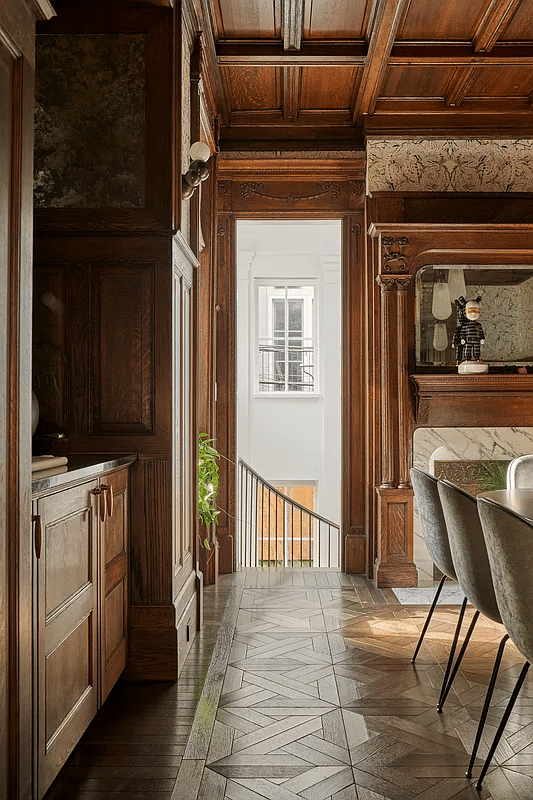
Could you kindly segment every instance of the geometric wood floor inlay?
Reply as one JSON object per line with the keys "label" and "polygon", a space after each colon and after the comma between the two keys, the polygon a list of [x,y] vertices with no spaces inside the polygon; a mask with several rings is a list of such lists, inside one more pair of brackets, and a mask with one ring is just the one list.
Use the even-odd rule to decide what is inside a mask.
{"label": "geometric wood floor inlay", "polygon": [[392,594],[371,589],[365,580],[330,572],[265,570],[243,573],[238,611],[206,757],[198,784],[199,800],[439,800],[476,798],[500,800],[533,799],[533,694],[531,682],[526,683],[481,793],[472,786],[523,661],[511,644],[507,649],[473,780],[466,779],[465,772],[497,646],[503,628],[481,618],[442,714],[435,711],[444,667],[459,608],[444,605],[436,613],[415,666],[409,663],[427,612],[426,606],[404,607],[395,602]]}
{"label": "geometric wood floor inlay", "polygon": [[481,618],[442,714],[435,709],[459,606],[438,606],[415,666],[410,661],[428,606],[401,605],[390,589],[379,590],[361,576],[344,575],[331,570],[262,570],[227,575],[205,591],[204,626],[196,638],[177,683],[118,682],[43,800],[451,800],[533,800],[533,677],[526,680],[481,793],[472,786],[521,668],[522,659],[510,644],[506,650],[473,780],[464,776],[502,628]]}

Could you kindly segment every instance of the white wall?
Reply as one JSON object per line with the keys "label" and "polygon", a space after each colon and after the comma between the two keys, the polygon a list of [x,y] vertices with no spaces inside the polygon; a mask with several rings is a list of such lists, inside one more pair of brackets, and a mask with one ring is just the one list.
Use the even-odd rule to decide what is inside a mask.
{"label": "white wall", "polygon": [[[238,221],[237,234],[238,261],[237,266],[237,424],[238,455],[269,482],[318,482],[315,511],[336,522],[340,522],[340,404],[341,370],[340,271],[341,231],[340,221],[285,222],[251,221]],[[261,395],[256,390],[254,355],[255,329],[254,290],[256,278],[282,280],[294,278],[315,283],[318,308],[318,392],[314,394],[295,392],[288,394],[277,392]]]}

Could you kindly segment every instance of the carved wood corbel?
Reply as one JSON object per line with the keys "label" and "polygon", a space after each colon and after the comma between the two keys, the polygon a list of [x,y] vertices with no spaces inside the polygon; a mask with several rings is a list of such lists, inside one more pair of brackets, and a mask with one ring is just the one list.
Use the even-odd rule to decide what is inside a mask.
{"label": "carved wood corbel", "polygon": [[384,272],[396,272],[405,273],[407,270],[407,255],[405,251],[409,243],[409,239],[405,236],[395,237],[381,235],[381,254],[382,268]]}

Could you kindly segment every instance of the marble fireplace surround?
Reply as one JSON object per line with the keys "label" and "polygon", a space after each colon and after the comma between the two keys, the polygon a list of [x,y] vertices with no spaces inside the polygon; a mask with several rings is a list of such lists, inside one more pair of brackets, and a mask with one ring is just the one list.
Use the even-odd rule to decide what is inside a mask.
{"label": "marble fireplace surround", "polygon": [[[514,427],[482,427],[478,428],[416,428],[413,438],[413,465],[434,474],[434,461],[497,460],[509,460],[517,456],[533,453],[533,427],[522,428]],[[424,541],[415,501],[414,524],[414,559],[418,572],[418,586],[427,586],[433,584],[433,566]]]}

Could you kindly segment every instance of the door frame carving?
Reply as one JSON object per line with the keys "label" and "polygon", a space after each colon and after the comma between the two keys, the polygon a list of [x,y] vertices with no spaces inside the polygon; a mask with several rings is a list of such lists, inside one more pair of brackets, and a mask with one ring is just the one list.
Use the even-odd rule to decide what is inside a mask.
{"label": "door frame carving", "polygon": [[221,464],[219,503],[223,509],[217,526],[220,548],[220,572],[227,573],[236,569],[236,550],[234,543],[236,508],[236,474],[232,466],[236,461],[236,362],[235,358],[236,290],[236,221],[242,219],[340,219],[342,223],[342,384],[341,536],[344,544],[341,550],[342,571],[361,574],[369,570],[369,510],[365,491],[366,457],[366,393],[369,352],[365,309],[368,283],[366,271],[364,224],[364,156],[315,160],[292,157],[288,154],[259,160],[237,158],[225,153],[218,164],[217,207],[217,285],[216,289],[217,387],[216,427],[217,448],[229,459]]}

